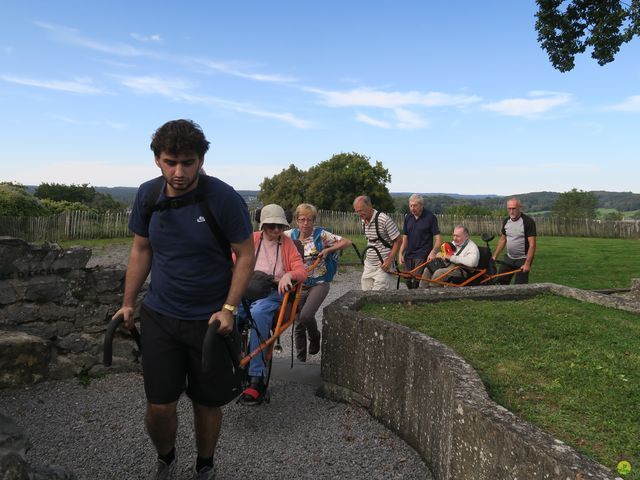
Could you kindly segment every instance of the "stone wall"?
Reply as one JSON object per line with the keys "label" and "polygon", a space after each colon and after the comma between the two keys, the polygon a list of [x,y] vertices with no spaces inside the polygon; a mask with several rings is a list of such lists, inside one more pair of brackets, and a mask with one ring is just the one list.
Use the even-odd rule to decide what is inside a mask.
{"label": "stone wall", "polygon": [[[101,355],[105,329],[108,322],[121,303],[125,270],[114,268],[85,268],[92,252],[85,248],[62,249],[56,244],[35,245],[10,237],[0,237],[0,373],[0,388],[31,383],[48,378],[57,379],[82,374],[97,375],[103,371]],[[114,371],[138,370],[138,353],[133,342],[124,334],[114,339]]]}
{"label": "stone wall", "polygon": [[396,324],[362,314],[359,310],[364,303],[432,302],[463,298],[510,299],[527,297],[544,292],[550,292],[582,300],[640,313],[640,301],[597,294],[552,284],[518,286],[476,287],[376,292],[351,292],[325,308],[323,318],[322,369],[323,393],[331,399],[358,403],[368,409],[372,415],[397,433],[421,454],[437,480],[463,479],[484,480],[515,479],[612,479],[616,476],[603,466],[589,459],[498,405],[489,398],[479,377],[472,367],[448,347],[425,335]]}

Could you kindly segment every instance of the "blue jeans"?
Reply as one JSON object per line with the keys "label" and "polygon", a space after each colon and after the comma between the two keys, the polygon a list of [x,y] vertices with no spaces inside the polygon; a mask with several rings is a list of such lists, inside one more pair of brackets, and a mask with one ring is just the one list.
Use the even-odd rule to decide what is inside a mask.
{"label": "blue jeans", "polygon": [[[265,341],[269,338],[274,314],[282,304],[283,297],[275,290],[263,299],[257,300],[250,305],[250,312],[258,331],[258,335],[253,329],[250,333],[250,338],[249,342],[251,351],[255,350],[259,345],[261,341]],[[260,353],[250,361],[249,370],[249,376],[254,377],[263,377],[266,375],[263,352]],[[238,310],[238,321],[243,323],[246,319],[246,313],[242,304]]]}

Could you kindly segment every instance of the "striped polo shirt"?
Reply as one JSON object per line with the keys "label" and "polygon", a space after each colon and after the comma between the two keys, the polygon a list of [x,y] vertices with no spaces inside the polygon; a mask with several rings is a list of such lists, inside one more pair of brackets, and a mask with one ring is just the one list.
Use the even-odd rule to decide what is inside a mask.
{"label": "striped polo shirt", "polygon": [[[387,214],[380,212],[378,216],[378,232],[376,232],[375,218],[378,213],[374,208],[371,220],[367,223],[363,221],[364,234],[367,238],[367,246],[372,246],[379,252],[383,259],[387,258],[391,250],[380,241],[378,234],[389,244],[393,244],[393,241],[399,237],[400,233],[395,223]],[[372,266],[377,266],[381,265],[380,259],[373,249],[367,249],[365,264]]]}

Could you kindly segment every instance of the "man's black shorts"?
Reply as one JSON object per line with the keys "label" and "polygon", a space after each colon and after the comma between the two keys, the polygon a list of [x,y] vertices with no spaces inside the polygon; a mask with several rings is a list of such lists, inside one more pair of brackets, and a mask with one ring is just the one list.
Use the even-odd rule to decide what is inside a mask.
{"label": "man's black shorts", "polygon": [[180,320],[162,315],[143,305],[140,313],[142,325],[142,360],[145,392],[148,402],[155,404],[167,404],[178,400],[184,390],[191,400],[199,404],[215,407],[225,405],[238,394],[230,356],[224,342],[220,336],[214,350],[221,358],[216,358],[218,368],[206,374],[202,371],[202,346],[208,326],[208,320]]}

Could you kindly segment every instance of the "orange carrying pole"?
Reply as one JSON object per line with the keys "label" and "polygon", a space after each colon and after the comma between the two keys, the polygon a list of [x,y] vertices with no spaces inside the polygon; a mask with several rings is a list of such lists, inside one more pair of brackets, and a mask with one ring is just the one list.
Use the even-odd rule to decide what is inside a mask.
{"label": "orange carrying pole", "polygon": [[[298,283],[295,287],[295,296],[287,322],[283,321],[287,310],[287,305],[291,291],[287,291],[283,298],[273,335],[266,340],[260,343],[257,348],[244,357],[240,361],[240,367],[245,368],[247,364],[261,352],[267,348],[266,356],[267,360],[271,357],[273,349],[273,345],[278,337],[288,329],[293,324],[297,310],[301,297],[302,283]],[[318,257],[312,265],[306,270],[309,272],[316,268],[322,258]]]}

